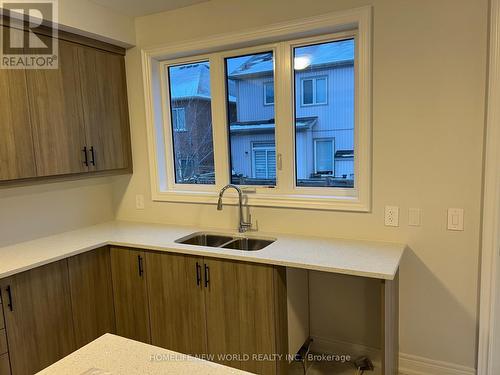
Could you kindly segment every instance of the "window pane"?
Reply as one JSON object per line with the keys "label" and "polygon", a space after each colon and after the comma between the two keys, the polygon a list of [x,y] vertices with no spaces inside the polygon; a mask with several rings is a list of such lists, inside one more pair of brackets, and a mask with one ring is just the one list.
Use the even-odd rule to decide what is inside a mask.
{"label": "window pane", "polygon": [[268,82],[264,84],[265,90],[265,104],[274,104],[274,83],[272,82]]}
{"label": "window pane", "polygon": [[[354,187],[354,139],[355,75],[354,71],[355,45],[354,39],[345,40],[304,46],[294,48],[295,106],[296,166],[297,186],[310,187]],[[301,104],[327,104],[305,106]],[[314,86],[311,80],[315,80]]]}
{"label": "window pane", "polygon": [[230,58],[225,59],[228,116],[230,145],[231,179],[232,184],[247,185],[276,185],[275,130],[275,122],[274,105],[265,105],[274,102],[274,65],[272,52],[261,53]]}
{"label": "window pane", "polygon": [[306,104],[313,104],[313,80],[303,80],[303,103]]}
{"label": "window pane", "polygon": [[168,68],[171,116],[172,120],[172,131],[175,172],[175,181],[179,184],[214,184],[215,182],[212,128],[210,82],[210,70],[209,61],[189,64],[172,66]]}
{"label": "window pane", "polygon": [[327,101],[327,82],[326,78],[320,78],[316,80],[316,103],[319,104],[325,104]]}

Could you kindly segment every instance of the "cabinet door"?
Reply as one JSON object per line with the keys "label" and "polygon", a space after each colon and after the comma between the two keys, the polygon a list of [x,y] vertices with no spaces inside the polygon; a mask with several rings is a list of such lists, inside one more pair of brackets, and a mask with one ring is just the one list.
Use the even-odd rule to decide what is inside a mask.
{"label": "cabinet door", "polygon": [[4,310],[7,335],[12,372],[15,375],[30,375],[37,372],[67,355],[76,349],[74,336],[69,287],[67,261],[63,260],[9,277],[1,281],[1,293],[5,306]]}
{"label": "cabinet door", "polygon": [[277,333],[275,315],[275,268],[271,266],[254,264],[232,261],[205,258],[205,262],[209,284],[205,291],[206,299],[206,309],[208,352],[214,355],[229,353],[250,356],[250,360],[220,361],[224,364],[254,373],[263,374],[276,374],[277,368],[277,362],[272,360],[268,361],[255,361],[251,359],[253,355],[258,354],[271,355],[277,352],[276,347]]}
{"label": "cabinet door", "polygon": [[[46,176],[84,172],[88,170],[84,163],[84,157],[83,148],[86,144],[86,139],[81,100],[81,94],[78,67],[78,45],[59,39],[59,69],[39,69],[26,71],[32,123],[34,147],[37,164],[37,176]],[[38,36],[48,43],[47,37]]]}
{"label": "cabinet door", "polygon": [[69,278],[70,282],[72,308],[75,333],[75,338],[77,347],[83,346],[95,339],[106,333],[115,333],[116,329],[115,324],[112,281],[111,276],[111,265],[109,248],[106,247],[78,255],[68,259]]}
{"label": "cabinet door", "polygon": [[151,343],[149,316],[147,286],[145,273],[147,265],[144,252],[128,249],[111,247],[111,262],[116,322],[116,333],[121,336],[147,343]]}
{"label": "cabinet door", "polygon": [[0,181],[5,180],[11,180],[36,176],[36,169],[34,157],[28,101],[26,79],[24,70],[18,70],[0,69],[0,170]]}
{"label": "cabinet door", "polygon": [[206,334],[204,296],[202,277],[202,258],[198,257],[160,253],[146,253],[148,269],[147,277],[149,294],[152,344],[186,354],[201,354],[206,353]]}
{"label": "cabinet door", "polygon": [[83,109],[89,145],[92,149],[91,169],[99,171],[117,169],[122,169],[130,167],[130,140],[128,107],[124,60],[123,56],[86,47],[79,48],[79,54]]}

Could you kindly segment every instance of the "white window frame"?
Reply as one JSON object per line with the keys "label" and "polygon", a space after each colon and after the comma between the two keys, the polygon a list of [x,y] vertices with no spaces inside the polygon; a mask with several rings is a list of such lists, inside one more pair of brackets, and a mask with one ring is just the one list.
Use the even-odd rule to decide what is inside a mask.
{"label": "white window frame", "polygon": [[[270,106],[274,105],[275,96],[274,93],[274,81],[265,81],[267,82],[263,82],[264,101],[264,106]],[[272,86],[273,88],[273,102],[267,102],[267,88],[268,86]]]}
{"label": "white window frame", "polygon": [[[301,77],[300,88],[301,106],[307,107],[311,106],[328,105],[328,76],[324,75],[319,76]],[[326,86],[326,95],[325,102],[317,102],[317,81],[324,78]],[[313,95],[313,99],[312,103],[304,103],[304,82],[310,79],[313,83],[312,91]]]}
{"label": "white window frame", "polygon": [[[172,125],[174,132],[187,132],[186,115],[185,107],[173,107],[172,110]],[[182,111],[182,116],[184,120],[183,123],[183,127],[178,127],[179,121],[179,115]],[[173,114],[175,113],[177,114],[175,118],[177,119],[176,123],[174,125],[173,118]]]}
{"label": "white window frame", "polygon": [[[264,44],[272,42],[275,49],[275,85],[275,97],[277,180],[276,188],[250,186],[246,188],[254,193],[248,195],[247,204],[268,207],[289,207],[310,209],[355,211],[366,212],[371,210],[371,115],[372,7],[368,6],[262,27],[252,30],[186,41],[142,50],[143,75],[152,197],[156,201],[201,203],[216,204],[219,189],[230,181],[228,136],[223,55],[236,54],[234,48],[252,49],[269,50]],[[321,188],[297,187],[295,175],[295,131],[289,127],[294,123],[294,88],[292,47],[325,42],[353,37],[356,41],[355,72],[355,135],[354,150],[355,188]],[[165,119],[169,116],[166,110],[165,76],[164,69],[165,62],[203,60],[209,59],[210,65],[212,108],[212,122],[216,185],[187,185],[176,186],[172,184],[171,177],[168,128]],[[236,205],[237,195],[229,195],[227,199]],[[226,54],[219,51],[230,50]]]}
{"label": "white window frame", "polygon": [[[332,138],[315,138],[313,139],[314,149],[314,172],[318,174],[317,163],[317,144],[318,142],[322,142],[329,141],[332,145],[332,177],[335,176],[335,138],[331,137]],[[331,176],[329,175],[325,174],[325,176]]]}

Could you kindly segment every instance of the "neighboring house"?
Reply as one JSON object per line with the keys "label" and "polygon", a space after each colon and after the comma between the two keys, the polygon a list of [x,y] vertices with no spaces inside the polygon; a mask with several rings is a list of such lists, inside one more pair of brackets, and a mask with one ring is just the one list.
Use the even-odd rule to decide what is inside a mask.
{"label": "neighboring house", "polygon": [[[295,115],[297,179],[299,185],[310,186],[328,181],[327,186],[351,186],[354,175],[354,43],[350,40],[300,48],[300,55],[309,58],[306,69],[296,71],[295,88],[296,111]],[[275,184],[276,170],[273,60],[270,52],[251,56],[228,73],[228,86],[232,182],[239,183]],[[208,63],[198,63],[169,68],[171,105],[177,182],[195,181],[199,183],[213,182],[214,177],[210,97],[210,75]]]}
{"label": "neighboring house", "polygon": [[[314,185],[315,180],[332,179],[332,184],[349,185],[354,177],[354,42],[351,40],[300,48],[300,55],[308,58],[308,67],[296,73],[296,125],[297,178],[300,185]],[[234,82],[230,95],[236,97],[236,120],[230,123],[232,163],[233,173],[247,179],[275,179],[276,172],[273,69],[272,53],[255,55],[229,74],[229,80]]]}

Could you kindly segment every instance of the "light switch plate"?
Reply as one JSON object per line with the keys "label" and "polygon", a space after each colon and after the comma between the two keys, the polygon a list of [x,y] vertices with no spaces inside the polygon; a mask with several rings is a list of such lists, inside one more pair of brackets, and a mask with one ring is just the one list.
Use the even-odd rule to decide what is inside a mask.
{"label": "light switch plate", "polygon": [[448,230],[457,231],[463,231],[464,229],[464,210],[461,208],[449,208],[448,211],[448,215],[447,226]]}
{"label": "light switch plate", "polygon": [[422,222],[422,216],[421,209],[417,208],[410,208],[409,210],[408,223],[409,226],[421,226]]}
{"label": "light switch plate", "polygon": [[399,225],[399,207],[395,206],[386,206],[385,209],[385,225],[387,226],[398,227]]}
{"label": "light switch plate", "polygon": [[141,210],[145,208],[144,197],[144,195],[139,194],[137,195],[136,196],[136,209],[137,209]]}

